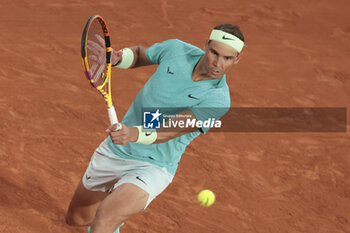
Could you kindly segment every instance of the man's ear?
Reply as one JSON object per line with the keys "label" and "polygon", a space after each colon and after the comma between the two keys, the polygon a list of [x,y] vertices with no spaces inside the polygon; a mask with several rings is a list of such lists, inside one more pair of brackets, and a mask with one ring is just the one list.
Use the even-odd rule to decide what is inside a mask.
{"label": "man's ear", "polygon": [[243,52],[241,52],[235,59],[234,64],[237,64],[240,60],[242,56]]}

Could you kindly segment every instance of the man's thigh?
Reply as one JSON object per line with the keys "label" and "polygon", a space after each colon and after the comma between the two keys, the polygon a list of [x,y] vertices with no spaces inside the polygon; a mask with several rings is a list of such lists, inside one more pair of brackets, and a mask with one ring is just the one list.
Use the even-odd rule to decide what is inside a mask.
{"label": "man's thigh", "polygon": [[83,184],[81,179],[70,203],[67,214],[66,220],[69,225],[87,225],[91,223],[96,213],[96,211],[101,202],[110,194],[106,192],[96,191],[91,191],[86,189]]}
{"label": "man's thigh", "polygon": [[146,205],[148,201],[149,195],[146,191],[135,185],[130,183],[124,183],[116,188],[110,195],[103,200],[99,207],[97,212],[101,210],[103,212],[107,215],[111,216],[115,216],[117,217],[122,216],[127,217],[132,215],[143,210]]}

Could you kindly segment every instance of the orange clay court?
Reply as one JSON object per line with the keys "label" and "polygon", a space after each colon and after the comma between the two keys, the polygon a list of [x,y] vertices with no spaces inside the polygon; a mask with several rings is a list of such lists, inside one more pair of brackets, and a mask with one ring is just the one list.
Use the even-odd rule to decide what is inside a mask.
{"label": "orange clay court", "polygon": [[[64,217],[69,202],[94,150],[107,135],[108,119],[104,101],[85,79],[80,56],[80,43],[82,30],[88,17],[93,14],[101,14],[106,21],[111,34],[112,46],[116,49],[137,45],[147,46],[172,38],[177,38],[202,48],[213,26],[222,23],[240,24],[248,45],[239,64],[232,69],[227,78],[231,93],[231,107],[349,107],[350,99],[350,16],[350,2],[345,0],[278,1],[186,0],[99,1],[67,0],[32,1],[0,0],[0,86],[0,233],[87,233],[86,228],[67,227]],[[256,133],[210,132],[195,140],[186,150],[174,180],[167,190],[151,203],[145,212],[132,217],[121,229],[122,233],[310,233],[350,233],[350,136],[348,132],[332,133]],[[113,99],[120,119],[125,114],[135,96],[156,68],[152,66],[133,70],[112,69]],[[217,201],[210,207],[201,207],[197,201],[197,195],[203,188],[215,191]]]}

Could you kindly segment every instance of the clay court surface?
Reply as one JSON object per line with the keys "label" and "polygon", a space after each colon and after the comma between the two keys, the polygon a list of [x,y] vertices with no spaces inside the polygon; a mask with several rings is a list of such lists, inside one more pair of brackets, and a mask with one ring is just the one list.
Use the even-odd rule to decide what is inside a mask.
{"label": "clay court surface", "polygon": [[[65,224],[64,215],[75,188],[87,166],[94,150],[105,137],[108,121],[104,101],[84,78],[80,54],[80,43],[83,26],[90,15],[97,13],[105,18],[111,32],[112,46],[117,49],[134,45],[149,45],[171,38],[178,38],[202,48],[213,26],[227,22],[240,25],[248,45],[239,64],[232,69],[227,78],[230,87],[232,107],[349,107],[350,79],[349,57],[350,53],[350,3],[345,0],[280,1],[276,0],[252,1],[149,0],[139,1],[85,1],[81,0],[41,1],[0,0],[0,49],[0,233],[85,233],[87,229],[70,227]],[[174,180],[167,190],[152,203],[146,211],[131,218],[122,229],[121,233],[257,233],[341,233],[350,232],[350,133],[211,133],[197,138],[186,150]],[[156,66],[131,70],[112,70],[113,98],[120,118],[125,114],[135,96],[156,68]],[[212,207],[204,208],[197,203],[196,196],[201,189],[211,189],[216,193],[217,201]]]}

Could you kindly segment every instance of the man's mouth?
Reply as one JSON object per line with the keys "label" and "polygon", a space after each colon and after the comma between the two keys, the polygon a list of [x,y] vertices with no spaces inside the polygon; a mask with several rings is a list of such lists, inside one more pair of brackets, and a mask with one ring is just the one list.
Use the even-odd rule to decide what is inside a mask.
{"label": "man's mouth", "polygon": [[210,69],[210,74],[214,75],[218,75],[220,72],[219,71]]}

